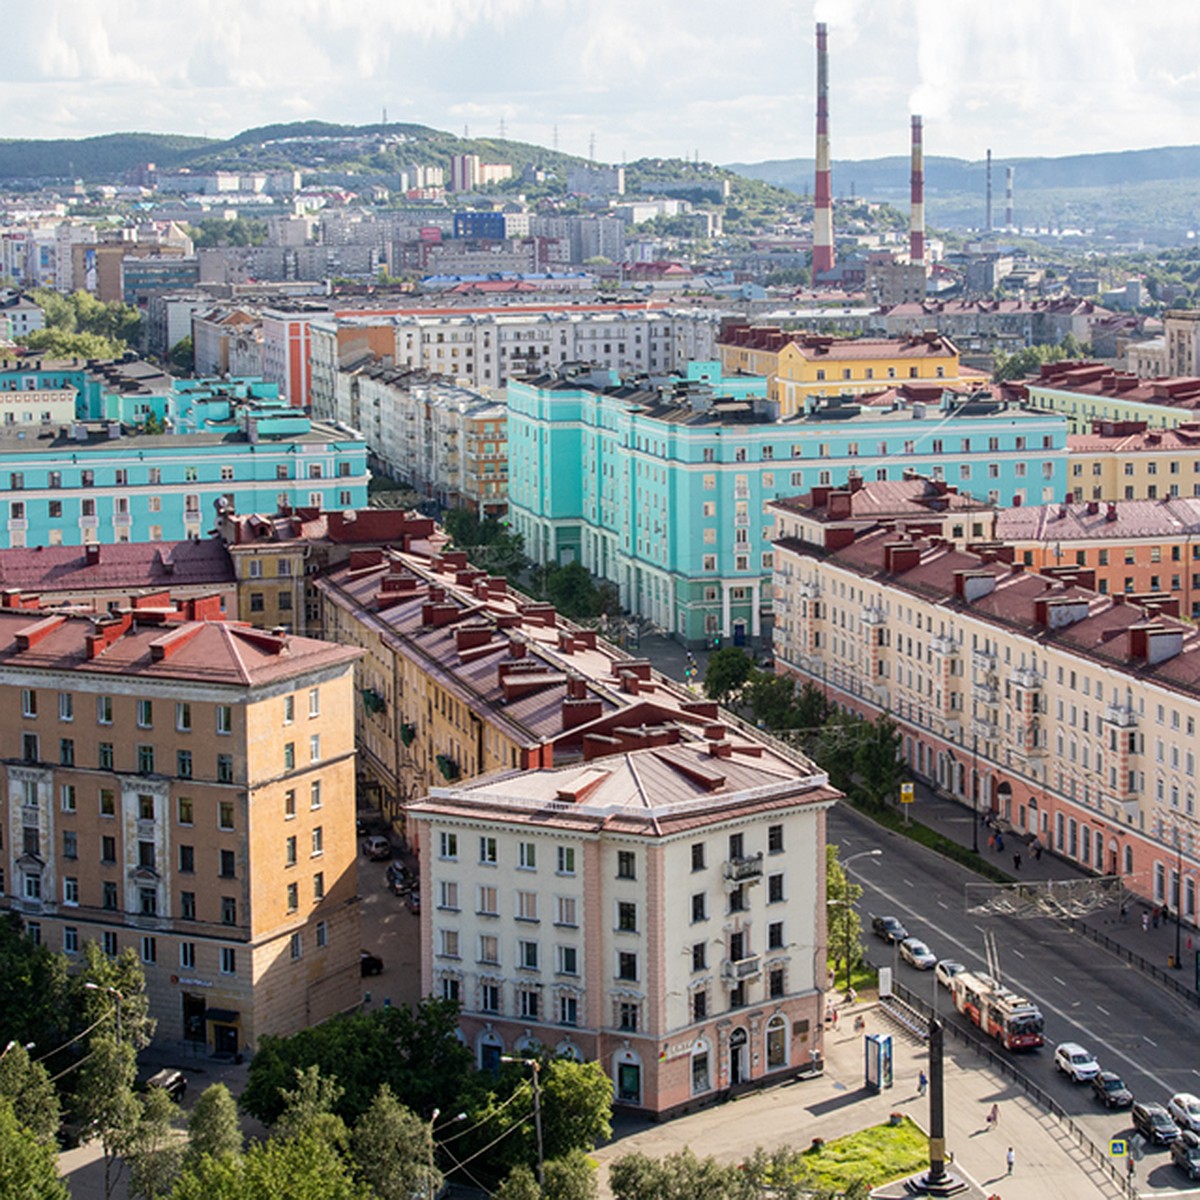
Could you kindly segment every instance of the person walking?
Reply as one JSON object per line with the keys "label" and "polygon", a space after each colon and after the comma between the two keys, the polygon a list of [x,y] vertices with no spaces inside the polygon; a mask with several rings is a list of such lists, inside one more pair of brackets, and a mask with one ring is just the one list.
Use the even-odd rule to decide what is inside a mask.
{"label": "person walking", "polygon": [[919,1071],[918,1084],[918,1094],[923,1097],[926,1093],[928,1082],[927,1076],[923,1070]]}
{"label": "person walking", "polygon": [[1022,860],[1022,854],[1018,851],[1013,854],[1014,869],[1019,872]]}
{"label": "person walking", "polygon": [[1013,1174],[1013,1170],[1015,1163],[1015,1155],[1013,1147],[1009,1145],[1006,1155],[1006,1161],[1007,1169],[1006,1173],[1009,1177]]}
{"label": "person walking", "polygon": [[993,1103],[987,1115],[986,1119],[989,1130],[995,1129],[998,1125],[999,1112],[997,1103]]}
{"label": "person walking", "polygon": [[1150,917],[1148,912],[1143,912],[1141,920],[1143,932],[1145,933],[1149,931],[1150,923]]}

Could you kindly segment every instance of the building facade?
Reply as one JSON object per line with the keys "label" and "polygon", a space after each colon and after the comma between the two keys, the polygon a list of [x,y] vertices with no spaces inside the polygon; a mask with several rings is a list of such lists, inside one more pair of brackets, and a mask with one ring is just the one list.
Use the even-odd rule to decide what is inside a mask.
{"label": "building facade", "polygon": [[20,915],[32,936],[73,959],[90,940],[111,955],[132,947],[141,957],[158,1042],[230,1054],[253,1050],[263,1035],[292,1033],[355,1005],[360,998],[355,825],[352,667],[355,650],[304,639],[280,637],[219,621],[215,605],[190,600],[182,611],[148,605],[98,617],[0,609],[0,693],[7,781],[0,798],[4,829],[4,907]]}
{"label": "building facade", "polygon": [[820,1061],[825,973],[824,894],[825,812],[838,796],[815,768],[734,736],[716,722],[699,737],[669,741],[553,770],[496,775],[468,785],[439,788],[407,810],[425,849],[423,859],[422,990],[461,1003],[460,1028],[482,1069],[498,1064],[501,1055],[546,1051],[600,1063],[612,1080],[617,1105],[664,1116],[713,1102],[718,1097],[817,1067]]}
{"label": "building facade", "polygon": [[1098,421],[1141,422],[1151,429],[1170,429],[1182,424],[1196,422],[1200,413],[1200,377],[1176,377],[1148,380],[1117,372],[1102,364],[1086,362],[1051,364],[1042,368],[1038,378],[1024,381],[1023,389],[1031,406],[1064,414],[1068,418],[1070,434],[1088,434]]}
{"label": "building facade", "polygon": [[1106,502],[1167,499],[1188,496],[1200,497],[1200,422],[1188,422],[1166,429],[1150,429],[1144,421],[1099,420],[1093,423],[1091,432],[1071,435],[1068,439],[1071,493],[1075,501],[1094,500]]}

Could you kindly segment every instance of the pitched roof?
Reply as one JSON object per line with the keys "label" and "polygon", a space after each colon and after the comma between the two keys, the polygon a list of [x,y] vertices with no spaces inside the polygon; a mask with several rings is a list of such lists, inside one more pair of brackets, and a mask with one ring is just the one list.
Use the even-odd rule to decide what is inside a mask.
{"label": "pitched roof", "polygon": [[221,541],[211,539],[162,542],[120,543],[93,546],[43,546],[0,550],[0,588],[15,588],[28,592],[109,588],[126,590],[144,587],[170,587],[233,583],[237,580],[227,551]]}

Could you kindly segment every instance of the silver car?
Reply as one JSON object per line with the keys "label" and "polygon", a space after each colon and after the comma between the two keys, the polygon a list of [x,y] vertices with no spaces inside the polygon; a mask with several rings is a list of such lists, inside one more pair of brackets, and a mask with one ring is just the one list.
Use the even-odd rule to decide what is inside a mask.
{"label": "silver car", "polygon": [[926,944],[918,938],[911,937],[902,941],[899,948],[899,955],[909,964],[919,970],[928,970],[933,969],[937,961],[936,957]]}

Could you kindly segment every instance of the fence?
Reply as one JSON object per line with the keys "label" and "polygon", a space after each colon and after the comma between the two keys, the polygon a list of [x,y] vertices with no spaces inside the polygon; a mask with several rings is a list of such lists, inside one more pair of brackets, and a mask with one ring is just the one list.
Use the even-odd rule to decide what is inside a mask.
{"label": "fence", "polygon": [[[1026,1076],[1012,1060],[994,1050],[989,1039],[979,1031],[965,1028],[953,1021],[944,1021],[946,1033],[983,1058],[991,1068],[1020,1086],[1032,1102],[1057,1119],[1064,1130],[1120,1194],[1136,1200],[1138,1192],[1135,1184],[1108,1154],[1107,1148],[1099,1145],[1090,1136],[1052,1096]],[[904,1008],[900,1010],[880,1003],[888,1014],[906,1028],[924,1038],[928,1034],[922,1029],[913,1029],[914,1024],[926,1023],[934,1013],[930,1005],[901,983],[893,981],[893,992]]]}
{"label": "fence", "polygon": [[1200,1006],[1200,991],[1181,982],[1184,971],[1169,972],[1155,965],[1100,931],[1081,920],[1072,919],[1069,923],[1071,929],[1099,945],[1108,952],[1122,958],[1166,988]]}

